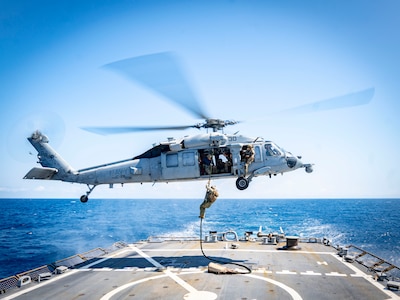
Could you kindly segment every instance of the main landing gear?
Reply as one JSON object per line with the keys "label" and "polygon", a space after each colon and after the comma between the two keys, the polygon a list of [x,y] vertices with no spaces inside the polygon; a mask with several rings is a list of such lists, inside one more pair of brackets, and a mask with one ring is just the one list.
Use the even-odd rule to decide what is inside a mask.
{"label": "main landing gear", "polygon": [[253,171],[246,179],[245,175],[241,174],[239,176],[236,181],[236,186],[239,190],[243,190],[247,189],[254,176],[255,176]]}
{"label": "main landing gear", "polygon": [[236,186],[239,190],[243,190],[247,189],[247,188],[249,185],[249,179],[246,178],[242,176],[238,177],[240,178],[237,178],[236,182]]}
{"label": "main landing gear", "polygon": [[97,185],[92,185],[94,186],[90,187],[89,183],[87,186],[88,186],[89,191],[86,192],[86,195],[82,195],[80,198],[80,200],[82,203],[86,203],[89,199],[88,197],[93,190],[96,186]]}

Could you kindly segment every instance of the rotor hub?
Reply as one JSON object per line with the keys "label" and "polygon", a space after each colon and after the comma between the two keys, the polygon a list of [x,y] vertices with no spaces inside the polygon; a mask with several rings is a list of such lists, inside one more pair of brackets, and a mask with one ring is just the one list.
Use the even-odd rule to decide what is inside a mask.
{"label": "rotor hub", "polygon": [[194,126],[195,127],[199,129],[202,128],[212,128],[214,132],[220,130],[225,127],[229,125],[233,125],[238,123],[237,122],[232,120],[211,119],[206,119],[205,122],[206,123],[200,123]]}

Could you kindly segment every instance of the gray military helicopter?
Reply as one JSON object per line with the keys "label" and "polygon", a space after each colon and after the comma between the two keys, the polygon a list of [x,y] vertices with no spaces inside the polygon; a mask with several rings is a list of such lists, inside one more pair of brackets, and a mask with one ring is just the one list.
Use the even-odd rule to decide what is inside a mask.
{"label": "gray military helicopter", "polygon": [[[240,122],[207,117],[201,108],[183,74],[176,56],[171,53],[158,53],[115,62],[106,66],[146,86],[189,111],[205,121],[194,125],[150,127],[82,127],[86,130],[102,135],[140,131],[163,130],[182,130],[190,128],[202,129],[207,132],[176,139],[169,139],[156,145],[147,151],[132,158],[77,170],[73,169],[49,144],[49,138],[39,131],[35,131],[28,139],[38,153],[38,163],[42,166],[32,168],[23,178],[28,179],[57,180],[68,182],[86,184],[89,190],[79,198],[81,202],[87,202],[90,194],[97,185],[107,184],[112,188],[114,184],[205,180],[227,178],[236,178],[236,188],[244,191],[254,177],[266,175],[270,177],[303,168],[308,174],[313,171],[313,163],[303,163],[300,157],[286,151],[271,141],[237,134],[225,134],[223,128]],[[285,112],[296,113],[318,111],[365,104],[371,100],[375,90],[371,88],[359,92],[325,100],[294,108]]]}

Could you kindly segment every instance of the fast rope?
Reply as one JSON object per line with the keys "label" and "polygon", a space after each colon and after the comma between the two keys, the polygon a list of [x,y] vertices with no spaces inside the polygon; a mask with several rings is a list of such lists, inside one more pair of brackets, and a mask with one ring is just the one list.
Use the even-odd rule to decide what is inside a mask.
{"label": "fast rope", "polygon": [[212,203],[214,203],[219,195],[215,187],[216,186],[210,186],[210,178],[206,186],[207,192],[204,200],[200,207],[200,248],[203,256],[207,259],[216,263],[223,264],[227,264],[234,265],[238,266],[247,270],[246,272],[239,272],[231,270],[230,270],[225,274],[247,274],[251,273],[251,269],[245,265],[233,262],[228,262],[215,259],[208,256],[204,253],[203,246],[203,220],[205,217],[205,209],[210,207]]}

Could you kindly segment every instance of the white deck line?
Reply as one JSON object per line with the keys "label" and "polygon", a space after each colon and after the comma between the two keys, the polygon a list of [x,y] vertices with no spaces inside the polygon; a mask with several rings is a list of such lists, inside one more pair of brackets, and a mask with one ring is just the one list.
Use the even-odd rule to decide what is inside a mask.
{"label": "white deck line", "polygon": [[41,287],[54,282],[58,280],[74,274],[80,271],[90,271],[90,269],[89,268],[95,265],[105,261],[111,258],[127,251],[129,251],[126,249],[122,249],[122,250],[114,252],[113,254],[87,265],[81,268],[73,270],[68,270],[66,273],[55,276],[34,286],[24,289],[4,298],[1,299],[4,300],[8,300],[13,299],[31,291],[35,290]]}
{"label": "white deck line", "polygon": [[388,297],[387,299],[393,299],[400,300],[400,297],[388,290],[382,285],[380,284],[372,278],[372,276],[365,273],[350,263],[345,263],[342,259],[342,258],[337,256],[336,254],[332,254],[332,256],[342,263],[355,272],[355,274],[351,274],[350,276],[355,277],[362,277],[373,285],[380,290],[385,293]]}
{"label": "white deck line", "polygon": [[146,278],[132,282],[128,283],[117,288],[111,291],[99,299],[102,300],[108,300],[115,295],[124,290],[132,286],[142,283],[152,280],[153,280],[169,276],[165,274],[163,274],[155,276]]}
{"label": "white deck line", "polygon": [[[205,252],[218,251],[225,250],[223,251],[236,252],[246,252],[267,253],[288,253],[288,251],[282,250],[273,250],[243,249],[227,249],[223,247],[221,248],[206,248],[202,247]],[[142,249],[143,252],[175,252],[179,251],[190,252],[201,252],[201,250],[199,249],[189,249],[181,248],[183,249],[177,248],[169,249]],[[292,251],[289,253],[294,254],[324,254],[331,255],[335,253],[331,252],[321,252],[309,251],[305,251],[295,250],[297,251]]]}
{"label": "white deck line", "polygon": [[[190,293],[194,293],[199,292],[195,288],[176,275],[176,274],[167,269],[164,269],[164,273],[184,288]],[[142,251],[138,248],[134,246],[130,246],[129,248],[133,250],[152,264],[156,267],[160,268],[166,268],[151,257]]]}
{"label": "white deck line", "polygon": [[293,300],[302,300],[302,298],[295,290],[288,286],[278,281],[264,277],[259,276],[252,274],[246,274],[242,276],[250,277],[256,279],[262,280],[268,282],[269,282],[277,286],[278,286],[284,290],[289,293]]}
{"label": "white deck line", "polygon": [[321,273],[317,273],[313,271],[308,271],[304,272],[300,272],[301,275],[307,275],[314,276],[318,276],[322,275]]}
{"label": "white deck line", "polygon": [[24,289],[4,298],[1,299],[3,300],[8,300],[13,299],[22,295],[30,292],[37,289],[54,282],[58,280],[74,274],[78,272],[78,270],[70,270],[66,272],[66,273],[55,276],[45,281],[42,281],[41,283],[31,287]]}
{"label": "white deck line", "polygon": [[[302,300],[302,297],[293,289],[282,283],[278,281],[250,274],[246,274],[245,276],[251,277],[257,279],[263,280],[271,283],[276,285],[280,287],[284,290],[289,293],[289,294],[293,299],[294,300]],[[195,294],[198,292],[195,288],[190,285],[185,281],[167,269],[163,272],[170,277],[176,282],[179,284],[191,293]],[[139,249],[133,246],[129,247],[134,250],[140,255],[154,265],[154,266],[159,267],[163,267],[163,266],[145,253]],[[104,297],[100,299],[103,300],[107,300],[110,298],[104,298]],[[184,252],[184,249],[180,250]]]}
{"label": "white deck line", "polygon": [[297,272],[294,271],[294,272],[287,270],[283,270],[281,271],[277,271],[276,274],[291,275],[297,275]]}

